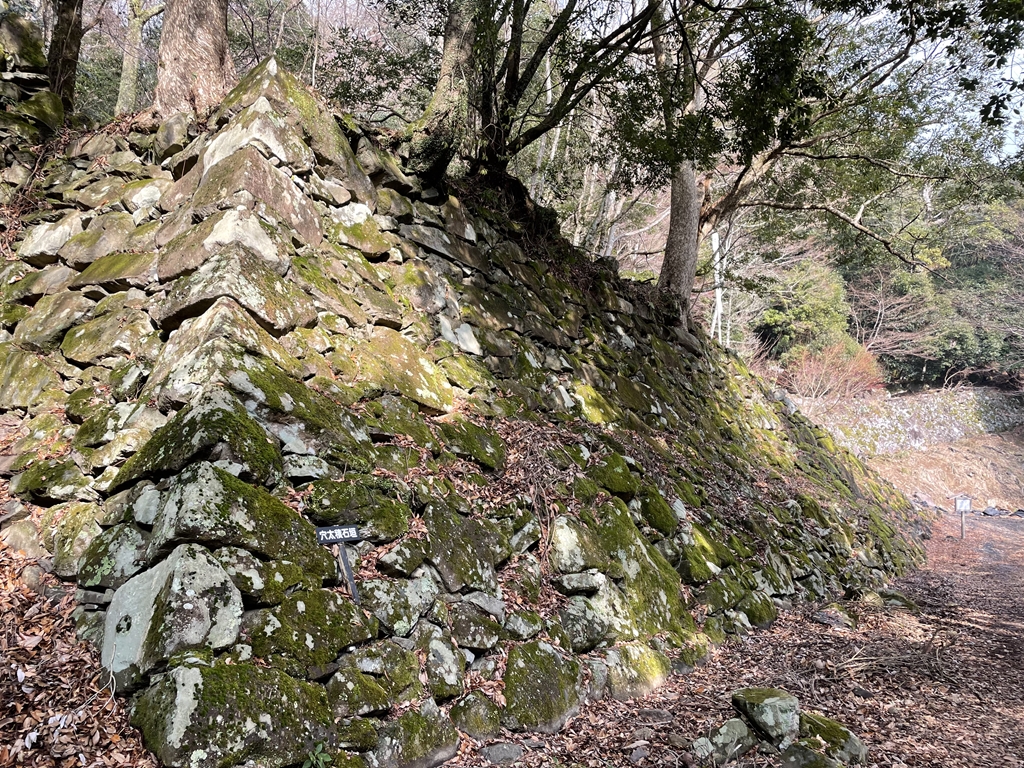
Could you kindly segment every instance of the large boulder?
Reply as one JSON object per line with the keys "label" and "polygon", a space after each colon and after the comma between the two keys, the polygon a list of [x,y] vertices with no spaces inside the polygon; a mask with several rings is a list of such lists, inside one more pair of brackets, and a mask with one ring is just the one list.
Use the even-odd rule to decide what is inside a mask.
{"label": "large boulder", "polygon": [[334,745],[338,741],[322,686],[296,680],[277,670],[263,668],[250,664],[228,664],[198,665],[193,663],[174,668],[140,696],[132,714],[132,722],[142,733],[145,743],[163,764],[172,768],[215,768],[226,765],[242,765],[249,759],[267,768],[298,764],[318,744]]}
{"label": "large boulder", "polygon": [[502,715],[502,723],[511,730],[556,733],[567,721],[579,711],[579,688],[580,666],[577,661],[565,658],[551,645],[541,640],[515,646],[509,651],[504,681],[506,705]]}
{"label": "large boulder", "polygon": [[106,614],[101,660],[119,690],[129,690],[138,686],[149,672],[165,664],[174,653],[205,648],[224,649],[236,641],[241,626],[242,598],[227,574],[207,550],[195,544],[182,544],[164,561],[124,583],[115,593]]}

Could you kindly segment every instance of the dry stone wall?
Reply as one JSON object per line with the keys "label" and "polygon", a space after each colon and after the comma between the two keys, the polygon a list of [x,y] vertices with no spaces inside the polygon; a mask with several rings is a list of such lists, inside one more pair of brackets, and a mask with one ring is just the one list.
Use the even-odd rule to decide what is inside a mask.
{"label": "dry stone wall", "polygon": [[[40,509],[30,518],[4,522],[3,538],[46,548],[58,573],[78,582],[80,635],[96,644],[119,695],[131,697],[135,723],[158,758],[169,766],[293,765],[321,745],[340,766],[431,767],[456,755],[461,733],[484,739],[501,728],[552,733],[595,697],[634,698],[699,662],[711,644],[773,622],[779,602],[868,592],[921,557],[909,534],[910,505],[816,427],[771,400],[736,360],[720,355],[605,264],[560,265],[529,247],[539,236],[478,199],[472,206],[404,174],[400,161],[269,60],[248,75],[201,131],[179,116],[151,135],[97,133],[77,140],[37,179],[39,206],[21,218],[21,236],[0,274],[0,408],[15,433],[0,462],[13,493]],[[316,542],[314,527],[356,525],[362,540],[347,545],[362,602],[352,600],[334,555]]]}
{"label": "dry stone wall", "polygon": [[1003,432],[1024,424],[1024,398],[997,389],[963,386],[887,398],[873,398],[856,401],[843,409],[814,417],[832,433],[839,444],[859,455],[889,455],[984,434]]}

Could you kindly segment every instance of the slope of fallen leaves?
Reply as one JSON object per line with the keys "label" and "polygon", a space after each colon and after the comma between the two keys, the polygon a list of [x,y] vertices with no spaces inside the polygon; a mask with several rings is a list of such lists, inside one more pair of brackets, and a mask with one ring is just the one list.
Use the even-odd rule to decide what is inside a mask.
{"label": "slope of fallen leaves", "polygon": [[35,564],[0,543],[0,766],[26,766],[64,768],[75,766],[132,766],[136,768],[155,768],[157,762],[142,746],[139,733],[129,726],[124,700],[113,697],[104,686],[98,654],[91,646],[76,640],[74,619],[74,589],[45,574],[38,592],[28,587],[20,578],[22,570]]}
{"label": "slope of fallen leaves", "polygon": [[[1024,521],[1004,518],[974,520],[966,543],[959,542],[959,519],[937,520],[929,546],[930,566],[894,585],[918,604],[920,611],[849,605],[859,618],[854,630],[829,625],[823,606],[799,606],[784,612],[773,627],[717,649],[707,663],[688,676],[671,678],[666,685],[639,701],[588,704],[563,732],[549,736],[503,734],[497,741],[515,742],[526,748],[519,764],[532,767],[603,768],[610,766],[692,766],[687,745],[733,716],[730,692],[745,686],[782,687],[798,696],[803,707],[843,722],[869,744],[869,768],[1024,768]],[[753,754],[736,764],[743,766],[779,766],[778,756]],[[457,763],[469,766],[487,765],[477,747],[464,752]]]}

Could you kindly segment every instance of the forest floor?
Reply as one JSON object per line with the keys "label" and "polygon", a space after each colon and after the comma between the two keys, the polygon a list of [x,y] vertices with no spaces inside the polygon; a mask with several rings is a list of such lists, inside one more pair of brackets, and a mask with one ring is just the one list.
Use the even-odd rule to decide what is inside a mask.
{"label": "forest floor", "polygon": [[[674,677],[646,698],[629,702],[604,701],[590,704],[560,733],[550,736],[504,734],[500,741],[524,747],[517,765],[586,768],[613,766],[693,766],[686,746],[731,717],[730,692],[748,686],[784,688],[799,697],[802,706],[844,723],[868,743],[870,767],[1024,768],[1024,519],[975,517],[969,521],[967,541],[959,541],[959,520],[949,516],[936,520],[928,546],[929,564],[894,585],[919,606],[918,611],[852,604],[845,607],[859,618],[854,630],[823,624],[822,606],[803,606],[784,612],[772,628],[716,649],[705,664],[689,675]],[[41,581],[47,596],[39,595],[20,580],[30,562],[0,547],[0,765],[69,766],[151,766],[155,764],[128,723],[123,701],[104,691],[96,652],[74,638],[73,589],[46,575]],[[486,766],[479,745],[467,740],[453,765]],[[764,767],[778,765],[778,757],[752,754],[740,765]]]}

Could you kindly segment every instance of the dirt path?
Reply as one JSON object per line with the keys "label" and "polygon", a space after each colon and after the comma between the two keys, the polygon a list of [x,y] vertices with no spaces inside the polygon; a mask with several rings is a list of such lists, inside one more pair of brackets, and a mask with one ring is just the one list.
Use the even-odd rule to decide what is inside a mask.
{"label": "dirt path", "polygon": [[[929,545],[930,565],[895,585],[920,606],[920,612],[854,605],[859,621],[854,630],[820,624],[814,608],[785,612],[773,628],[718,650],[706,665],[688,676],[676,678],[644,700],[630,703],[602,702],[587,708],[563,733],[541,739],[512,739],[527,746],[520,763],[529,766],[690,766],[686,745],[732,716],[729,692],[744,686],[779,686],[797,695],[805,709],[816,710],[847,725],[868,743],[870,767],[1017,768],[1024,766],[1024,519],[978,518],[969,521],[967,542],[959,542],[959,521],[950,517],[937,521]],[[746,766],[776,766],[779,759],[757,754],[744,760]],[[484,765],[478,754],[466,754],[459,762],[464,765]]]}

